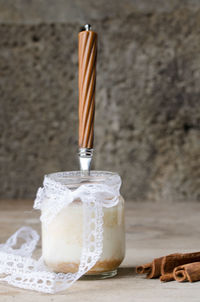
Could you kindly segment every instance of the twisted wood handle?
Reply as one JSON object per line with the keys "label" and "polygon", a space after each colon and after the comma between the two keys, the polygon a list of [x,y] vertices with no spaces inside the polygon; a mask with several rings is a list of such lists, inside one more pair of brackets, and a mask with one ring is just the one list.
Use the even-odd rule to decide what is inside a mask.
{"label": "twisted wood handle", "polygon": [[79,86],[79,148],[93,148],[94,132],[94,126],[95,104],[95,97],[96,75],[96,69],[97,47],[97,33],[90,30],[86,30],[79,33]]}

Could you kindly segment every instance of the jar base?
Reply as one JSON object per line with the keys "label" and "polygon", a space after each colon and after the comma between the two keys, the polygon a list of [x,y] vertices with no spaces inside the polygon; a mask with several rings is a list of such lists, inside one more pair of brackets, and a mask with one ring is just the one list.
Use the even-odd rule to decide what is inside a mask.
{"label": "jar base", "polygon": [[115,277],[117,274],[117,269],[114,270],[106,272],[104,272],[97,274],[87,274],[81,277],[80,280],[99,280]]}

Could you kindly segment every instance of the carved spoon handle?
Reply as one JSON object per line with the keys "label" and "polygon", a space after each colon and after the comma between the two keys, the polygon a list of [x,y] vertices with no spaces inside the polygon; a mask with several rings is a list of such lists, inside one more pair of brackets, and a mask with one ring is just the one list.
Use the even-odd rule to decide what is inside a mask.
{"label": "carved spoon handle", "polygon": [[79,34],[78,41],[79,39],[79,151],[80,169],[85,172],[89,174],[93,151],[94,129],[95,102],[96,73],[97,44],[97,33],[91,30],[91,26],[87,24]]}

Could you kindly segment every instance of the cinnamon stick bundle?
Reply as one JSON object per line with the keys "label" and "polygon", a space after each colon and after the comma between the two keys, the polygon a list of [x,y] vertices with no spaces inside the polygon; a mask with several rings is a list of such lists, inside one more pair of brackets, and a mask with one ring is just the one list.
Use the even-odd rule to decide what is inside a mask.
{"label": "cinnamon stick bundle", "polygon": [[[136,272],[140,274],[146,274],[147,278],[156,278],[160,277],[160,280],[165,282],[174,280],[181,281],[185,281],[187,280],[191,282],[195,281],[200,280],[200,251],[195,253],[187,253],[183,254],[179,253],[172,254],[159,258],[154,259],[151,263],[148,263],[137,267]],[[183,275],[184,277],[179,277]],[[184,280],[180,279],[184,278]]]}

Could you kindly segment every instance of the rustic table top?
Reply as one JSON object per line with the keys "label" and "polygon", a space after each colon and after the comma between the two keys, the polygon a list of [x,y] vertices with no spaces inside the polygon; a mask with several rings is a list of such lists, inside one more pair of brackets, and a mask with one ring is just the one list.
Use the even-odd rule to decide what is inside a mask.
{"label": "rustic table top", "polygon": [[[22,302],[37,301],[54,301],[58,302],[63,301],[75,302],[90,301],[102,302],[113,301],[127,302],[160,301],[182,301],[200,301],[200,282],[192,283],[178,283],[174,281],[167,283],[161,283],[158,279],[146,280],[143,276],[135,274],[135,266],[150,261],[154,258],[175,252],[179,252],[200,251],[200,204],[196,203],[156,203],[144,202],[142,203],[126,202],[126,258],[119,269],[118,274],[115,278],[104,280],[86,281],[84,280],[78,281],[70,288],[66,291],[53,295],[46,294],[20,289],[0,283],[0,301],[5,302],[18,301]],[[2,243],[19,228],[24,225],[32,227],[40,232],[39,212],[32,210],[32,201],[19,200],[17,201],[0,201],[0,242]],[[38,253],[40,253],[41,246],[39,244]]]}

